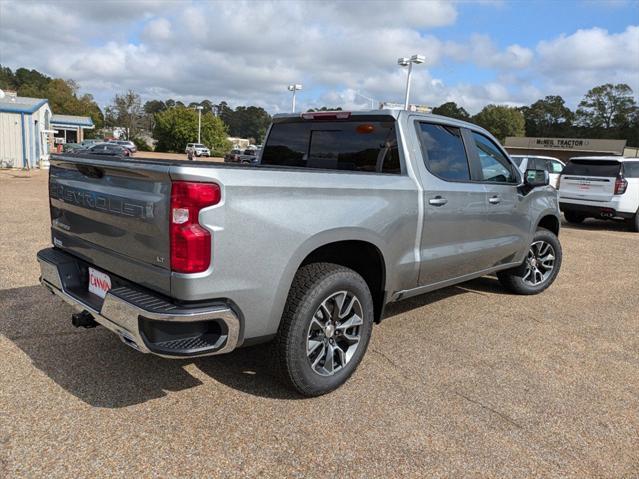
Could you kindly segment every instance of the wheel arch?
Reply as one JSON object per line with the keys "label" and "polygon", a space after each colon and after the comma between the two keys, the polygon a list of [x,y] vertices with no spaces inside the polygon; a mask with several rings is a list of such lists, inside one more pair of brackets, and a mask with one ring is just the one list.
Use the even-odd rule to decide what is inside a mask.
{"label": "wheel arch", "polygon": [[295,275],[301,266],[316,262],[325,262],[338,264],[352,269],[362,276],[367,283],[373,297],[375,322],[380,322],[387,295],[388,267],[384,253],[384,244],[375,234],[368,231],[355,228],[348,228],[347,230],[339,229],[326,231],[307,239],[294,254],[286,269],[280,289],[282,295],[281,310],[283,309]]}
{"label": "wheel arch", "polygon": [[540,228],[544,228],[552,232],[557,236],[559,236],[560,226],[560,219],[556,214],[550,213],[548,214],[542,215],[536,226],[535,230]]}

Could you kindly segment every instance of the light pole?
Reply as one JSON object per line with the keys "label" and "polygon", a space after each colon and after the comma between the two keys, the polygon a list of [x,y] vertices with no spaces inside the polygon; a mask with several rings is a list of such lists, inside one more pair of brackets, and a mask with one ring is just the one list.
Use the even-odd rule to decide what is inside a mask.
{"label": "light pole", "polygon": [[374,102],[376,101],[375,99],[362,94],[358,89],[355,93],[356,95],[361,97],[371,102],[371,110],[374,110]]}
{"label": "light pole", "polygon": [[202,115],[203,106],[199,105],[195,107],[198,111],[198,144],[201,143],[201,113]]}
{"label": "light pole", "polygon": [[288,86],[288,90],[292,92],[292,110],[293,114],[295,112],[296,102],[296,91],[302,90],[302,85],[300,84],[289,84]]}
{"label": "light pole", "polygon": [[408,66],[408,72],[406,85],[405,98],[405,109],[408,110],[411,78],[412,70],[412,64],[420,64],[425,62],[425,56],[416,54],[411,56],[410,58],[402,57],[397,60],[398,65],[403,67]]}

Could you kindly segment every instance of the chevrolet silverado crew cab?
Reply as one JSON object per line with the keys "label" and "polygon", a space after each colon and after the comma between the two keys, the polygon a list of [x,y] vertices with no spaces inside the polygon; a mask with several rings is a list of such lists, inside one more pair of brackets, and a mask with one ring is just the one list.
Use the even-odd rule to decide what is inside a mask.
{"label": "chevrolet silverado crew cab", "polygon": [[560,221],[557,191],[548,185],[548,171],[528,170],[522,174],[492,135],[475,125],[436,115],[390,110],[358,112],[324,112],[276,116],[265,140],[259,164],[247,166],[227,164],[57,155],[51,158],[49,185],[52,247],[38,252],[42,285],[79,309],[72,319],[76,326],[103,325],[139,351],[174,359],[224,353],[243,346],[272,341],[275,361],[284,381],[304,395],[319,395],[337,388],[351,376],[365,353],[374,324],[382,320],[386,304],[485,275],[495,274],[507,289],[518,294],[537,294],[549,287],[558,275],[563,255],[558,238]]}
{"label": "chevrolet silverado crew cab", "polygon": [[626,221],[633,231],[639,232],[639,158],[627,158],[616,156],[599,156],[597,157],[577,157],[570,159],[560,177],[559,196],[560,208],[568,222],[575,224],[581,223],[587,218],[619,219]]}

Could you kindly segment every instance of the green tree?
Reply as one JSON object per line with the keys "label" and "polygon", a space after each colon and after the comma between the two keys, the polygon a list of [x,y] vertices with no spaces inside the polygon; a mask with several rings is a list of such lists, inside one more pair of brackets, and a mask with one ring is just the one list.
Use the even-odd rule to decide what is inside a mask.
{"label": "green tree", "polygon": [[560,96],[547,96],[543,99],[538,100],[528,107],[521,108],[525,121],[525,130],[527,136],[566,136],[574,118],[574,114],[565,104],[564,99]]}
{"label": "green tree", "polygon": [[579,104],[577,111],[577,118],[578,124],[586,128],[597,130],[616,128],[621,128],[628,125],[636,111],[637,105],[633,95],[632,89],[626,84],[605,84],[593,88],[587,92],[584,98]]}
{"label": "green tree", "polygon": [[[154,138],[158,139],[155,151],[162,151],[183,152],[187,143],[197,141],[198,123],[198,115],[196,110],[183,107],[174,107],[156,114],[155,119]],[[201,142],[211,149],[213,156],[222,156],[232,147],[227,138],[228,134],[225,126],[221,119],[209,112],[202,115],[201,132]]]}
{"label": "green tree", "polygon": [[143,107],[144,113],[144,122],[146,127],[149,131],[153,130],[155,123],[155,114],[159,113],[167,109],[167,105],[163,101],[157,100],[150,100],[145,103]]}
{"label": "green tree", "polygon": [[437,107],[433,108],[432,113],[434,114],[441,115],[456,119],[468,121],[470,117],[469,113],[462,107],[458,106],[455,102],[447,102]]}
{"label": "green tree", "polygon": [[0,89],[5,90],[13,90],[17,89],[17,85],[14,73],[9,67],[3,67],[0,63]]}
{"label": "green tree", "polygon": [[235,137],[250,138],[254,139],[259,143],[263,140],[267,129],[271,122],[271,116],[263,108],[254,106],[239,106],[234,110],[230,108],[226,102],[221,102],[218,106],[219,116],[226,125],[231,136]]}
{"label": "green tree", "polygon": [[138,135],[143,113],[140,96],[131,89],[124,94],[120,95],[116,94],[113,100],[113,104],[109,109],[108,115],[111,126],[119,126],[125,129],[126,138],[130,139]]}
{"label": "green tree", "polygon": [[509,136],[524,136],[525,132],[525,121],[522,112],[516,108],[505,106],[491,104],[486,106],[476,115],[472,119],[473,122],[486,129],[494,135],[498,140],[502,142]]}

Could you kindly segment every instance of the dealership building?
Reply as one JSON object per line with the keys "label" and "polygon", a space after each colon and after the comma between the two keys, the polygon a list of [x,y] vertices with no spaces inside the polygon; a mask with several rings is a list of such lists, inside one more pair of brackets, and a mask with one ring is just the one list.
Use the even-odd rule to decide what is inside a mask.
{"label": "dealership building", "polygon": [[523,137],[507,137],[504,144],[505,149],[512,155],[548,156],[557,158],[565,162],[572,157],[581,156],[610,156],[608,155],[622,156],[626,147],[627,140],[593,139],[557,138]]}

